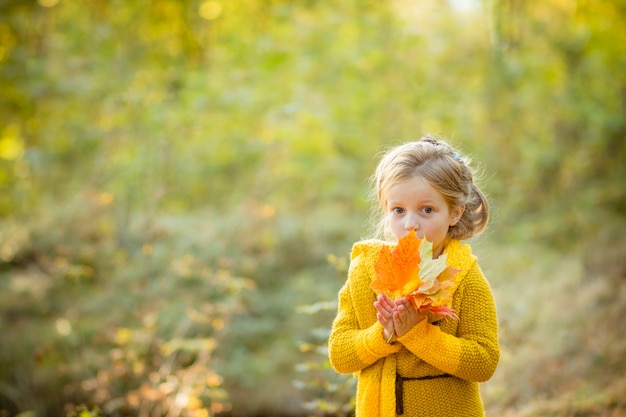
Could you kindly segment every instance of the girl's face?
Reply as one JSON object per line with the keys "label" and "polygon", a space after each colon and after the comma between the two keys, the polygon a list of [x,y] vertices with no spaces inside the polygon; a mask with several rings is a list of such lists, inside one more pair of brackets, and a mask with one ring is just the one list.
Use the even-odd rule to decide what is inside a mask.
{"label": "girl's face", "polygon": [[464,205],[450,210],[443,196],[424,178],[416,176],[394,185],[389,188],[386,195],[387,201],[386,213],[388,223],[395,237],[399,239],[406,235],[410,230],[415,230],[418,237],[427,239],[433,243],[433,255],[436,259],[444,250],[449,227],[457,223],[464,211]]}

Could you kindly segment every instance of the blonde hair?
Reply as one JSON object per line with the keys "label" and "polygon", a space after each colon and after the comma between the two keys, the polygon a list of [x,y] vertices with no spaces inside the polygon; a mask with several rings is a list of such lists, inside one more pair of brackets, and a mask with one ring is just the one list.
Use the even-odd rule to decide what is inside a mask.
{"label": "blonde hair", "polygon": [[489,204],[485,195],[473,181],[474,172],[470,165],[470,160],[462,157],[446,142],[427,135],[416,141],[403,144],[393,148],[383,155],[372,178],[374,198],[378,200],[378,206],[373,213],[378,219],[375,237],[386,238],[393,236],[390,232],[386,218],[387,203],[386,198],[386,193],[391,186],[414,177],[421,177],[428,181],[444,198],[450,210],[465,205],[465,209],[460,219],[454,226],[450,226],[447,234],[448,238],[459,239],[468,239],[481,233],[487,226],[489,219]]}

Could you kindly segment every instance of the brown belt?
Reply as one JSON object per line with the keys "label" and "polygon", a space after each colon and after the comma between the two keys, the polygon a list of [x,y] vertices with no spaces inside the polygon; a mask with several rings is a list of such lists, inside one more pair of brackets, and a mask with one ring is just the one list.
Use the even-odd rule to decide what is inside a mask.
{"label": "brown belt", "polygon": [[397,374],[396,375],[395,385],[396,403],[396,414],[400,415],[404,414],[403,397],[403,385],[404,381],[415,380],[427,380],[440,378],[453,377],[449,374],[444,374],[431,376],[415,377],[403,377]]}

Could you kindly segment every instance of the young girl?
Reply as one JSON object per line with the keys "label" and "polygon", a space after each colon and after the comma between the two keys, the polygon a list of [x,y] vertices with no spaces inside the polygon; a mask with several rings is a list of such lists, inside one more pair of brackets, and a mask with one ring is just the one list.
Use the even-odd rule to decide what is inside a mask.
{"label": "young girl", "polygon": [[398,240],[411,231],[433,243],[433,258],[447,253],[447,265],[460,271],[455,275],[448,304],[458,315],[458,319],[426,316],[418,312],[405,297],[394,300],[383,294],[377,295],[369,286],[376,275],[374,266],[382,246],[393,244],[378,240],[367,240],[356,243],[352,250],[348,279],[339,292],[338,313],[334,321],[329,341],[330,362],[336,371],[342,373],[356,373],[358,377],[356,417],[420,416],[429,417],[485,416],[477,382],[487,381],[495,371],[499,358],[498,332],[495,305],[490,287],[468,245],[460,242],[482,232],[488,223],[489,207],[485,196],[473,181],[472,171],[465,160],[445,142],[426,136],[419,141],[407,143],[392,149],[380,161],[374,176],[375,188],[383,217],[379,229]]}

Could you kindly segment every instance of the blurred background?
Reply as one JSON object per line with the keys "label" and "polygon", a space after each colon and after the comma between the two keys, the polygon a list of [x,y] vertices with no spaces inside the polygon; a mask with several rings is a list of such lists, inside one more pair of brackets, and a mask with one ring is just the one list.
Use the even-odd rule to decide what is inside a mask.
{"label": "blurred background", "polygon": [[612,0],[384,0],[178,0],[127,1],[1,0],[0,11],[0,417],[13,416],[348,416],[356,379],[336,374],[328,365],[326,344],[352,243],[371,234],[369,178],[383,149],[428,133],[447,139],[473,160],[493,207],[490,229],[471,243],[494,290],[499,317],[502,358],[495,376],[481,387],[488,416],[626,416],[626,117],[626,3]]}

